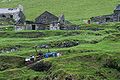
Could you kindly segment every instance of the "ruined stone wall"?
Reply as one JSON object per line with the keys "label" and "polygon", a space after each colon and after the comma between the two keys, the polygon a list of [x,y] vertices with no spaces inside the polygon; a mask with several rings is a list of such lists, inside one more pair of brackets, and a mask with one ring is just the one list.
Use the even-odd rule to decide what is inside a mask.
{"label": "ruined stone wall", "polygon": [[49,30],[49,25],[41,24],[37,24],[36,26],[36,30]]}
{"label": "ruined stone wall", "polygon": [[21,12],[15,12],[17,13],[12,13],[0,14],[0,18],[3,19],[10,19],[15,21],[15,23],[22,23],[22,25],[25,21],[25,17],[23,13]]}
{"label": "ruined stone wall", "polygon": [[94,22],[100,24],[102,24],[110,22],[120,22],[120,10],[114,10],[114,13],[113,14],[100,16],[90,18],[92,23]]}
{"label": "ruined stone wall", "polygon": [[90,18],[92,23],[94,22],[99,24],[103,24],[109,22],[114,22],[118,20],[116,15],[112,14],[110,15],[106,15],[94,17]]}

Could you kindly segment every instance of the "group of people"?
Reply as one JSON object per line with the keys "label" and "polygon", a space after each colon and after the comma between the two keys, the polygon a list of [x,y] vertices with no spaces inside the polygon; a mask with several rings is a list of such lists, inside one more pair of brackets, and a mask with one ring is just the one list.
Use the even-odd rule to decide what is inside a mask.
{"label": "group of people", "polygon": [[31,56],[26,58],[25,60],[25,64],[28,64],[26,65],[31,64],[37,61],[41,60],[45,58],[54,57],[60,57],[61,55],[61,53],[54,52],[50,52],[43,54],[40,50],[38,54],[36,55],[38,56],[31,55]]}

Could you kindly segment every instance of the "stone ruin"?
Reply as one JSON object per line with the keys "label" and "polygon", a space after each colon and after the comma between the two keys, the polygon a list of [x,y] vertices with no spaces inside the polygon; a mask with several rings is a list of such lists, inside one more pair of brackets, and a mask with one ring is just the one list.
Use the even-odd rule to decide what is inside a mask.
{"label": "stone ruin", "polygon": [[112,14],[100,16],[92,17],[90,18],[92,23],[103,24],[110,22],[120,22],[120,4],[118,5],[117,5]]}

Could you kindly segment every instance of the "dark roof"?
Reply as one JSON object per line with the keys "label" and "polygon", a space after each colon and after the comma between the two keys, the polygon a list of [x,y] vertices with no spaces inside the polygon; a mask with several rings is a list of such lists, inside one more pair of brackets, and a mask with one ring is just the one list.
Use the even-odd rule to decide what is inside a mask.
{"label": "dark roof", "polygon": [[32,21],[26,20],[26,22],[25,20],[26,24],[34,24],[34,22]]}
{"label": "dark roof", "polygon": [[46,11],[43,13],[35,19],[35,23],[38,23],[49,24],[53,22],[58,21],[58,17],[47,11]]}
{"label": "dark roof", "polygon": [[120,10],[120,4],[118,4],[115,9],[116,10]]}

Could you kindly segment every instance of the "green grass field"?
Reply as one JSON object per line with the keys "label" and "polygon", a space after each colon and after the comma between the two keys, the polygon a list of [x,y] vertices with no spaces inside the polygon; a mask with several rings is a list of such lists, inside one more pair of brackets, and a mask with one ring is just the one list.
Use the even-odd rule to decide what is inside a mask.
{"label": "green grass field", "polygon": [[[0,79],[3,80],[10,80],[14,79],[21,80],[26,80],[28,79],[33,80],[37,77],[37,80],[43,80],[50,79],[54,80],[56,76],[57,80],[64,80],[67,76],[71,75],[75,80],[99,80],[103,79],[112,80],[119,80],[120,78],[120,71],[119,73],[120,67],[120,53],[119,55],[120,49],[120,33],[118,29],[116,28],[119,24],[115,25],[108,25],[106,29],[105,25],[98,27],[100,28],[104,28],[104,30],[97,31],[89,30],[66,31],[28,31],[16,32],[12,31],[0,32],[0,49],[5,49],[10,47],[21,46],[16,51],[12,52],[6,52],[0,53]],[[40,72],[29,69],[29,66],[25,66],[23,62],[25,58],[31,55],[38,55],[33,47],[37,45],[38,46],[42,44],[46,44],[51,43],[51,45],[55,45],[59,42],[63,42],[66,40],[76,40],[80,42],[80,44],[76,46],[64,48],[60,48],[56,47],[50,48],[50,51],[57,52],[61,52],[63,55],[60,57],[53,58],[43,59],[43,61],[52,63],[52,67],[46,72],[45,70],[44,72],[40,71]],[[42,49],[38,48],[38,50],[42,50],[43,53],[47,53],[47,49]],[[107,64],[111,66],[105,68],[104,64]],[[115,66],[117,63],[118,67]],[[106,61],[111,61],[113,62],[108,62]],[[39,35],[37,34],[40,33]]]}
{"label": "green grass field", "polygon": [[[10,31],[14,28],[10,27],[6,27],[10,30],[7,30],[3,27],[5,31],[0,31],[0,80],[68,80],[65,78],[71,78],[74,80],[120,80],[120,27],[120,23],[111,23],[103,25],[99,25],[91,24],[90,25],[82,24],[82,20],[88,19],[93,16],[95,16],[107,14],[111,14],[113,11],[116,5],[120,3],[120,0],[11,0],[9,3],[8,0],[1,0],[0,3],[0,8],[7,7],[16,7],[18,4],[22,4],[24,7],[24,11],[26,16],[28,20],[33,20],[42,13],[47,10],[58,16],[62,13],[64,13],[67,20],[69,20],[75,24],[81,24],[81,26],[81,30],[62,30],[64,31],[59,30],[53,31],[48,30],[30,31],[32,30],[26,31],[21,31],[16,32],[14,31]],[[34,46],[39,46],[43,44],[46,44],[51,46],[49,50],[52,52],[58,52],[62,53],[62,57],[53,57],[46,59],[45,58],[37,63],[30,65],[26,66],[24,62],[25,58],[30,56],[33,55],[37,55],[36,50],[35,52]],[[65,41],[66,42],[75,43],[76,41],[80,43],[79,44],[74,46],[68,47],[60,47],[57,45],[63,45]],[[35,66],[39,64],[39,69],[48,68],[48,70],[46,71],[36,71],[32,68],[36,68],[37,67]],[[38,48],[38,50],[41,50],[44,54],[47,53],[48,49],[44,49]],[[101,28],[104,30],[101,30],[95,31],[96,28]],[[86,28],[90,28],[92,30],[86,30]],[[49,69],[48,67],[49,63],[51,65]]]}

